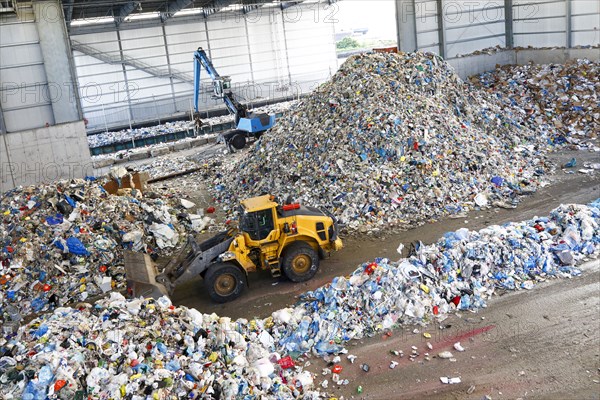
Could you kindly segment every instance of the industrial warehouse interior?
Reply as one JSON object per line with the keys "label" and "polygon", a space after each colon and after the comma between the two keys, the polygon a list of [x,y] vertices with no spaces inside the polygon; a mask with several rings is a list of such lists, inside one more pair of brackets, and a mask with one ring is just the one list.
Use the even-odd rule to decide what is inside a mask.
{"label": "industrial warehouse interior", "polygon": [[600,0],[9,0],[0,3],[0,400],[350,399],[600,399]]}

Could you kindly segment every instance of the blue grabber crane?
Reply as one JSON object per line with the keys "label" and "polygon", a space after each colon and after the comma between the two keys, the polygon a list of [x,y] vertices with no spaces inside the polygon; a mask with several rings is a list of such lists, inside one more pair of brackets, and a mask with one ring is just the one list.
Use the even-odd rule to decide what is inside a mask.
{"label": "blue grabber crane", "polygon": [[235,117],[236,129],[224,133],[220,136],[220,140],[225,142],[230,150],[236,149],[239,150],[244,148],[249,137],[259,138],[261,134],[271,128],[275,122],[275,116],[264,113],[254,113],[248,110],[246,105],[239,103],[235,98],[231,89],[231,80],[229,76],[220,76],[214,67],[203,48],[199,47],[194,53],[194,108],[195,112],[194,119],[198,129],[202,124],[199,113],[200,79],[202,67],[204,68],[213,81],[213,98],[218,98],[223,99],[230,113],[234,114]]}

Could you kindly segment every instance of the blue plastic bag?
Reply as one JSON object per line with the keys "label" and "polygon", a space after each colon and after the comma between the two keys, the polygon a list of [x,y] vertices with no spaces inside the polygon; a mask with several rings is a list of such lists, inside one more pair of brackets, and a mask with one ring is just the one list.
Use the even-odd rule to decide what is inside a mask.
{"label": "blue plastic bag", "polygon": [[[71,237],[66,240],[67,247],[69,252],[73,254],[78,255],[86,256],[90,254],[87,250],[82,242],[78,239],[74,237]],[[64,251],[64,245],[59,241],[55,241],[54,243],[56,247],[63,251]]]}
{"label": "blue plastic bag", "polygon": [[62,215],[62,214],[59,213],[54,216],[55,217],[50,216],[46,217],[46,223],[49,225],[57,225],[63,223],[64,219]]}

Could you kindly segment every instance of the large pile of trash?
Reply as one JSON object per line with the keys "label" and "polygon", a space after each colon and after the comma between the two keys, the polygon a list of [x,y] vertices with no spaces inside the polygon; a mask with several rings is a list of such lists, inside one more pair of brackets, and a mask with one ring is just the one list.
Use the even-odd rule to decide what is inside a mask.
{"label": "large pile of trash", "polygon": [[[166,297],[158,300],[126,299],[115,293],[95,305],[81,304],[76,308],[60,308],[33,321],[19,330],[0,339],[0,394],[6,399],[42,400],[47,397],[70,400],[79,395],[92,399],[197,398],[323,398],[315,376],[302,368],[302,361],[312,354],[323,355],[344,353],[344,342],[410,323],[425,323],[446,318],[448,313],[481,308],[496,289],[531,289],[536,282],[558,277],[569,277],[581,274],[575,265],[600,255],[600,201],[590,205],[561,205],[548,216],[522,222],[489,227],[476,232],[463,229],[447,234],[435,244],[419,246],[409,258],[394,262],[382,258],[362,265],[348,277],[339,277],[317,290],[305,293],[295,306],[277,311],[267,318],[234,321],[183,307],[174,307]],[[337,375],[333,381],[342,384],[348,381]]]}
{"label": "large pile of trash", "polygon": [[406,228],[448,215],[493,205],[512,206],[520,194],[533,191],[543,182],[542,178],[549,168],[544,157],[545,141],[541,132],[529,128],[518,113],[506,114],[498,101],[484,92],[472,91],[439,56],[431,53],[375,54],[352,55],[334,76],[281,118],[273,129],[263,136],[253,152],[237,162],[224,164],[212,186],[218,200],[231,209],[237,197],[268,192],[286,197],[290,195],[301,202],[331,209],[349,231],[360,229],[366,231],[398,226]]}
{"label": "large pile of trash", "polygon": [[61,305],[75,303],[111,290],[124,289],[123,249],[145,252],[154,256],[168,256],[184,241],[188,233],[201,231],[208,224],[202,210],[196,213],[193,203],[184,199],[182,193],[167,190],[159,192],[133,190],[128,195],[118,196],[108,194],[98,181],[74,180],[52,184],[18,188],[4,193],[0,199],[0,322],[6,321],[6,316],[16,307],[21,315],[41,312]]}
{"label": "large pile of trash", "polygon": [[[301,296],[303,303],[288,312],[291,317],[287,322],[293,326],[294,335],[284,335],[279,343],[291,351],[307,351],[313,348],[320,353],[335,353],[341,350],[340,344],[350,339],[358,339],[378,331],[392,328],[396,324],[427,323],[456,310],[476,310],[487,306],[486,300],[498,289],[511,290],[532,289],[536,282],[558,277],[570,277],[582,274],[576,265],[600,256],[600,201],[592,205],[563,205],[552,211],[549,217],[538,217],[524,222],[490,226],[477,232],[465,228],[449,233],[432,245],[419,245],[410,257],[397,262],[381,259],[361,265],[351,276],[334,278],[330,284]],[[308,327],[310,334],[305,334]]]}
{"label": "large pile of trash", "polygon": [[515,108],[528,117],[526,121],[529,126],[548,126],[556,129],[556,133],[551,139],[556,143],[572,142],[576,143],[582,140],[597,138],[600,131],[600,63],[584,59],[570,61],[565,64],[546,64],[508,65],[499,67],[495,70],[471,77],[470,82],[476,87],[485,90],[495,97],[506,109]]}

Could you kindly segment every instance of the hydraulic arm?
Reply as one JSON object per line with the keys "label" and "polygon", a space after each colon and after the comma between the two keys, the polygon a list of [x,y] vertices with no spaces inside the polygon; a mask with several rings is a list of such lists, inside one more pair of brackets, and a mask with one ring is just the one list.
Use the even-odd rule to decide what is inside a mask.
{"label": "hydraulic arm", "polygon": [[194,54],[194,109],[197,114],[199,111],[199,99],[201,86],[200,81],[202,68],[204,68],[213,81],[213,97],[223,99],[229,111],[236,116],[236,125],[240,118],[245,118],[247,113],[247,108],[235,99],[231,90],[231,79],[227,76],[221,77],[215,68],[205,52],[201,47]]}
{"label": "hydraulic arm", "polygon": [[194,53],[194,105],[196,126],[200,129],[201,123],[199,112],[199,103],[201,84],[201,75],[202,69],[206,70],[213,83],[213,97],[222,99],[230,112],[235,116],[236,130],[228,132],[222,135],[223,139],[228,145],[238,149],[243,148],[246,142],[246,137],[251,136],[258,137],[264,132],[273,126],[275,120],[275,116],[264,114],[256,114],[248,111],[247,107],[236,100],[231,89],[231,77],[219,75],[205,51],[200,47]]}

